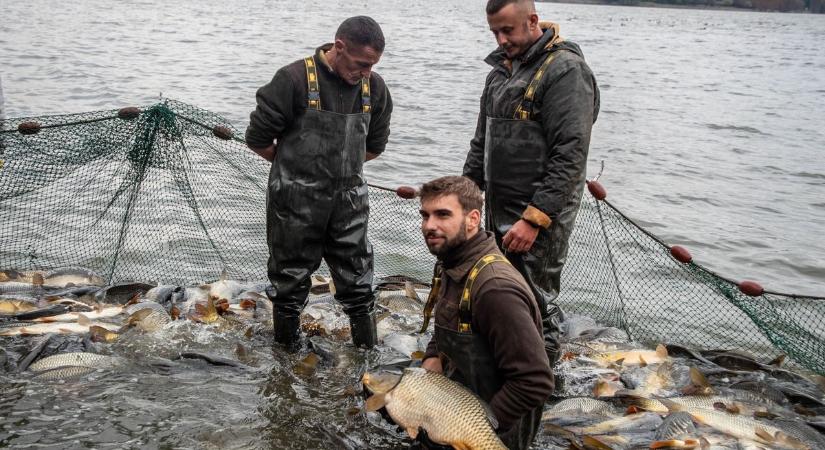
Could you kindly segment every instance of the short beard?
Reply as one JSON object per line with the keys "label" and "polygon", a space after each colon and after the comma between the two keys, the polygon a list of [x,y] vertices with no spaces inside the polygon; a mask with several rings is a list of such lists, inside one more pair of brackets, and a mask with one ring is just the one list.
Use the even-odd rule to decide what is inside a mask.
{"label": "short beard", "polygon": [[458,233],[454,238],[446,240],[442,246],[435,248],[428,246],[430,252],[439,259],[442,259],[455,249],[467,241],[466,218],[462,222]]}

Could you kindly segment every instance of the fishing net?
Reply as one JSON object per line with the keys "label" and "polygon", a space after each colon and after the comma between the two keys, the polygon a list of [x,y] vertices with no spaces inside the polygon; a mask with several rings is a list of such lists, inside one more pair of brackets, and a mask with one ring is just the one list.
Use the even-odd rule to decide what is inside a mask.
{"label": "fishing net", "polygon": [[[126,281],[187,284],[216,280],[224,270],[227,277],[240,280],[266,280],[265,200],[269,164],[247,149],[240,132],[219,115],[179,102],[168,100],[146,107],[58,116],[6,119],[0,127],[0,269],[26,270],[77,267],[94,270],[111,283]],[[825,375],[825,299],[760,291],[759,285],[732,282],[694,263],[679,249],[674,250],[634,223],[606,201],[585,195],[571,242],[559,303],[566,311],[587,314],[603,323],[623,328],[637,341],[651,343],[664,342],[699,349],[738,349],[766,358],[785,353],[797,364]],[[370,237],[374,247],[376,276],[380,279],[400,276],[428,281],[434,262],[419,236],[417,201],[400,198],[393,189],[371,186]]]}

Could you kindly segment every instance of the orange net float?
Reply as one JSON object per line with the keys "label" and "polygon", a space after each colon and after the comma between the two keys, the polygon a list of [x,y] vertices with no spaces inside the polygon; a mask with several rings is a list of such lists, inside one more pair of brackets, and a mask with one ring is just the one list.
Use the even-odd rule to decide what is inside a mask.
{"label": "orange net float", "polygon": [[135,118],[139,116],[141,112],[140,108],[132,106],[126,107],[120,109],[117,114],[118,118],[125,120],[130,120]]}
{"label": "orange net float", "polygon": [[212,128],[213,135],[223,140],[230,140],[233,135],[232,129],[222,125],[218,125]]}
{"label": "orange net float", "polygon": [[738,287],[741,292],[749,296],[756,297],[761,296],[764,292],[763,288],[758,282],[747,280],[739,282]]}
{"label": "orange net float", "polygon": [[598,200],[604,200],[607,196],[606,190],[602,184],[595,180],[587,181],[587,185],[588,189],[592,196]]}
{"label": "orange net float", "polygon": [[675,245],[670,248],[670,253],[673,258],[682,263],[686,264],[692,262],[692,256],[689,251],[685,248],[681,246]]}
{"label": "orange net float", "polygon": [[408,186],[399,186],[395,191],[397,196],[406,199],[414,199],[417,195],[417,191],[414,187]]}
{"label": "orange net float", "polygon": [[21,134],[26,135],[31,135],[35,134],[39,132],[41,128],[41,126],[38,122],[34,121],[26,121],[28,122],[23,122],[18,125],[18,130]]}

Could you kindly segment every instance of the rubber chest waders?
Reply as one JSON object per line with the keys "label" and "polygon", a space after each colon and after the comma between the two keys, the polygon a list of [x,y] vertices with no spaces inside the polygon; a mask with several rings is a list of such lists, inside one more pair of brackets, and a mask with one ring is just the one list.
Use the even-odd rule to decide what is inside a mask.
{"label": "rubber chest waders", "polygon": [[272,286],[267,292],[274,302],[276,340],[282,343],[294,342],[298,335],[298,317],[305,304],[311,284],[310,275],[319,268],[322,257],[327,263],[336,289],[335,298],[340,301],[351,322],[354,341],[359,339],[355,334],[365,333],[364,339],[374,341],[373,250],[367,239],[367,224],[369,211],[367,187],[362,170],[365,159],[371,109],[369,79],[362,79],[360,85],[362,105],[360,113],[343,114],[322,110],[316,65],[313,57],[306,57],[305,62],[308,86],[307,110],[278,141],[276,155],[270,171],[267,199],[267,236],[270,253],[268,273]]}
{"label": "rubber chest waders", "polygon": [[[484,156],[484,169],[486,213],[486,228],[494,232],[499,248],[503,237],[512,225],[518,221],[538,188],[545,182],[546,167],[549,162],[550,150],[541,124],[532,119],[533,102],[539,82],[558,53],[556,50],[548,55],[538,70],[532,75],[522,100],[516,109],[512,119],[487,117]],[[560,286],[560,277],[567,253],[567,242],[574,224],[583,187],[579,185],[549,229],[540,228],[537,238],[529,252],[522,254],[504,253],[524,277],[533,292],[540,307],[546,348],[551,364],[557,362],[559,345],[558,339],[561,312],[555,302]],[[507,83],[513,83],[520,80],[508,79]]]}
{"label": "rubber chest waders", "polygon": [[[507,258],[500,254],[493,253],[486,255],[478,260],[468,274],[459,303],[459,324],[457,329],[449,329],[435,324],[434,332],[440,355],[446,362],[444,366],[446,376],[468,387],[486,402],[490,402],[494,394],[500,390],[503,382],[487,340],[481,336],[473,333],[472,326],[472,300],[474,283],[481,271],[490,264],[510,264]],[[533,440],[541,415],[542,407],[540,406],[523,417],[520,422],[499,436],[509,449],[526,449]]]}

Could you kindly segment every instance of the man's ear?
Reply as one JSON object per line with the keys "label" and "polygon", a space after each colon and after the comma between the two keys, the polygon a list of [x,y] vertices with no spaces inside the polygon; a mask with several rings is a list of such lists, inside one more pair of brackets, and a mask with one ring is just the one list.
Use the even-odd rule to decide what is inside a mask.
{"label": "man's ear", "polygon": [[344,41],[340,39],[336,39],[334,43],[334,48],[335,46],[336,50],[340,52],[341,51],[346,47],[346,45]]}
{"label": "man's ear", "polygon": [[467,215],[467,224],[470,230],[479,228],[480,225],[481,213],[478,209],[474,209]]}
{"label": "man's ear", "polygon": [[529,19],[529,27],[531,30],[536,29],[539,25],[539,18],[537,14],[538,13],[531,13]]}

